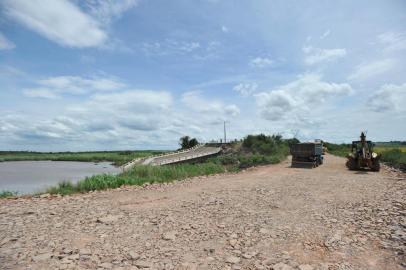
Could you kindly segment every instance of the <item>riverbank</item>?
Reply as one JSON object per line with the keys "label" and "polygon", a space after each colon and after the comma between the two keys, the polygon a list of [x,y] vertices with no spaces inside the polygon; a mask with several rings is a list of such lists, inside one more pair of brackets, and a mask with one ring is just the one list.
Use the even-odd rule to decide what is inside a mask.
{"label": "riverbank", "polygon": [[11,161],[42,161],[46,160],[53,161],[68,161],[91,162],[112,162],[116,166],[120,166],[134,159],[139,158],[146,157],[159,154],[166,151],[142,150],[138,150],[136,151],[107,151],[85,152],[41,152],[19,151],[0,151],[0,162]]}
{"label": "riverbank", "polygon": [[282,136],[266,136],[261,134],[259,135],[249,135],[241,142],[236,143],[226,150],[222,156],[211,158],[204,163],[194,164],[180,164],[164,166],[136,166],[128,171],[115,175],[104,174],[88,177],[75,183],[64,181],[55,186],[48,188],[44,193],[67,195],[75,193],[85,193],[91,191],[117,188],[123,186],[138,185],[169,182],[197,176],[204,176],[228,172],[236,172],[243,169],[254,166],[278,163],[286,159],[289,153],[288,146],[291,141],[282,139]]}

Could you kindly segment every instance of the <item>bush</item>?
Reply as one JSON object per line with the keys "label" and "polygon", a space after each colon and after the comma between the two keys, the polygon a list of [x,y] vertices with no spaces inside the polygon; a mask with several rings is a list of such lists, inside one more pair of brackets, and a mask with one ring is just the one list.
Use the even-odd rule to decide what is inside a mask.
{"label": "bush", "polygon": [[235,165],[239,163],[238,157],[237,157],[233,155],[228,155],[226,156],[220,156],[213,159],[214,162],[218,164],[225,165]]}
{"label": "bush", "polygon": [[195,138],[191,138],[188,136],[183,136],[185,137],[181,137],[179,141],[179,145],[181,146],[181,149],[188,149],[193,147],[199,144],[198,140]]}
{"label": "bush", "polygon": [[4,198],[16,196],[18,195],[18,192],[10,191],[1,191],[0,194],[0,198]]}
{"label": "bush", "polygon": [[246,168],[257,165],[271,164],[278,163],[285,159],[289,153],[289,145],[300,141],[296,139],[283,140],[281,136],[277,135],[267,136],[263,134],[257,135],[250,135],[243,139],[241,150],[238,156],[239,166],[241,168]]}
{"label": "bush", "polygon": [[258,154],[263,154],[267,155],[272,154],[279,151],[281,147],[287,147],[288,145],[286,141],[282,140],[282,136],[278,135],[267,136],[263,134],[257,135],[248,135],[243,141],[242,146],[242,150],[249,153]]}

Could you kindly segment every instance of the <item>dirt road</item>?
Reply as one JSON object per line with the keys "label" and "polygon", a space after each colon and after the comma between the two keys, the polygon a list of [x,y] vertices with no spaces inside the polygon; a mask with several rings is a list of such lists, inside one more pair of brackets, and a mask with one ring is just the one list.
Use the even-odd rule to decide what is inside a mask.
{"label": "dirt road", "polygon": [[384,168],[380,173],[347,171],[344,165],[344,159],[327,155],[325,165],[315,169],[291,169],[287,160],[281,164],[257,168],[236,174],[220,175],[177,182],[169,185],[123,188],[115,190],[72,196],[9,200],[0,200],[0,269],[9,269],[273,269],[277,270],[302,269],[405,269],[406,217],[406,182],[405,175]]}

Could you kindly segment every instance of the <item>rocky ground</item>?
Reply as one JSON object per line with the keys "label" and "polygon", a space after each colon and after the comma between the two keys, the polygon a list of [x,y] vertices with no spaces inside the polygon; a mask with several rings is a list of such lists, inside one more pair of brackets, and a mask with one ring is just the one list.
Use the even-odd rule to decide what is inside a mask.
{"label": "rocky ground", "polygon": [[263,269],[286,270],[335,269],[339,270],[360,269],[406,269],[406,180],[404,174],[385,168],[380,173],[348,171],[344,166],[345,159],[327,155],[325,164],[315,169],[290,169],[288,161],[278,165],[260,167],[236,174],[217,175],[205,178],[197,178],[166,185],[151,185],[143,187],[127,187],[115,190],[63,197],[54,197],[7,199],[0,200],[0,269]]}

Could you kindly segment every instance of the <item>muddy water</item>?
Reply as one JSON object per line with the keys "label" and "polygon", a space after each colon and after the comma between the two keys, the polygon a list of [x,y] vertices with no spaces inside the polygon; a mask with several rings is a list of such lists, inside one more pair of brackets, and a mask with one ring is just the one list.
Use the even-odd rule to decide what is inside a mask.
{"label": "muddy water", "polygon": [[0,162],[0,190],[16,191],[20,194],[35,193],[33,192],[41,191],[62,181],[68,180],[74,183],[88,176],[99,174],[109,173],[112,174],[120,172],[120,168],[114,167],[110,163],[104,162],[99,163],[85,162],[46,161],[13,161],[11,162]]}

